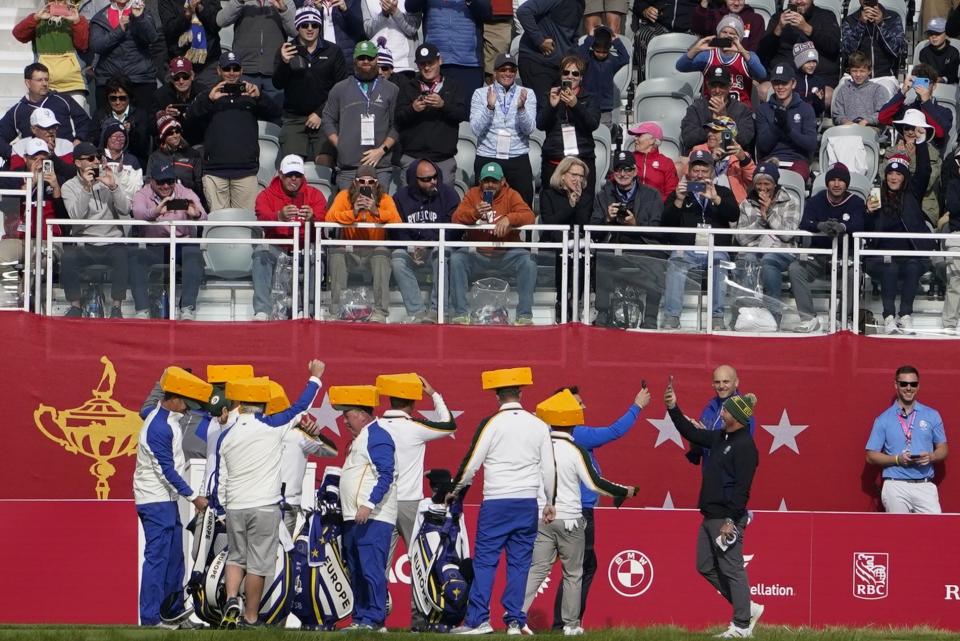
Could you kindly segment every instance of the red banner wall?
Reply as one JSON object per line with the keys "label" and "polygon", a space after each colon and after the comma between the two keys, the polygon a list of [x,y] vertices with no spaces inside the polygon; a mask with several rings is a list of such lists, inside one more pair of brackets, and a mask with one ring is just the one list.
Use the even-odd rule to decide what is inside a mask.
{"label": "red banner wall", "polygon": [[[140,424],[134,414],[166,365],[179,363],[203,374],[207,363],[247,362],[284,384],[293,398],[305,380],[307,360],[315,356],[327,361],[324,385],[372,383],[377,374],[415,370],[429,379],[459,416],[460,433],[428,447],[427,466],[456,468],[479,420],[496,409],[494,395],[479,388],[481,370],[520,365],[533,366],[535,384],[523,394],[529,408],[561,386],[578,383],[585,397],[588,423],[601,426],[615,420],[630,404],[643,378],[655,396],[630,434],[598,454],[606,476],[640,486],[642,492],[630,505],[695,507],[700,472],[684,459],[678,435],[670,428],[660,396],[669,374],[674,376],[681,407],[695,417],[712,394],[711,371],[719,363],[729,362],[739,369],[742,390],[758,394],[756,440],[762,457],[750,504],[755,509],[874,511],[878,471],[864,463],[864,445],[874,419],[893,399],[893,370],[907,361],[921,370],[920,399],[941,411],[949,434],[958,409],[956,341],[887,340],[843,334],[823,337],[751,338],[621,332],[574,325],[544,328],[445,327],[298,322],[268,323],[177,323],[134,321],[76,321],[12,313],[0,315],[0,378],[4,383],[4,465],[0,467],[0,498],[33,499],[97,498],[98,476],[109,486],[109,498],[130,498],[134,457],[121,454],[124,437],[134,439]],[[943,509],[960,512],[960,479],[945,473],[949,460],[938,471]],[[327,405],[315,409],[333,439],[344,447],[347,437]],[[112,364],[116,377],[104,376],[103,356]],[[93,398],[96,402],[80,413],[64,414]],[[71,433],[70,449],[62,445],[64,427]],[[100,453],[98,461],[71,449]]]}

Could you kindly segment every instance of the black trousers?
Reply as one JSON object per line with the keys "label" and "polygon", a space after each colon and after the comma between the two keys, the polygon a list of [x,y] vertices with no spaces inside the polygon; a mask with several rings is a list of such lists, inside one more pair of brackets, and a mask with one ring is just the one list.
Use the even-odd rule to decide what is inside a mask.
{"label": "black trousers", "polygon": [[538,105],[546,101],[551,87],[559,86],[560,70],[556,65],[545,63],[528,55],[519,55],[518,68],[523,87],[530,89],[534,92]]}
{"label": "black trousers", "polygon": [[[583,508],[582,513],[586,521],[585,532],[585,544],[582,575],[580,619],[582,623],[590,587],[597,569],[597,556],[595,550],[595,531],[594,508]],[[553,629],[561,630],[564,624],[561,615],[561,605],[563,593],[562,581],[558,587],[555,600]]]}
{"label": "black trousers", "polygon": [[61,283],[65,292],[66,299],[71,302],[79,301],[81,297],[80,269],[95,264],[109,265],[112,269],[111,280],[111,300],[116,301],[121,301],[125,299],[128,282],[128,252],[127,245],[99,245],[86,244],[82,245],[65,245],[61,261]]}
{"label": "black trousers", "polygon": [[474,175],[479,177],[481,169],[487,162],[496,162],[503,170],[505,179],[510,187],[519,193],[528,206],[533,207],[534,190],[532,169],[530,163],[529,155],[518,156],[518,157],[505,159],[489,158],[476,156],[474,167]]}

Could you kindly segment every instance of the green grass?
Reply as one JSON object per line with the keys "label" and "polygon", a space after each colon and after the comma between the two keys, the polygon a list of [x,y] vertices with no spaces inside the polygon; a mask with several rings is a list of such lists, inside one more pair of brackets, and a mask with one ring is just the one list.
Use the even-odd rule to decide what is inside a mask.
{"label": "green grass", "polygon": [[[128,641],[172,639],[207,640],[223,639],[253,641],[282,639],[286,641],[316,639],[323,633],[279,630],[273,629],[246,631],[168,631],[156,629],[145,629],[129,626],[9,626],[0,626],[0,640],[35,640]],[[760,625],[753,636],[763,641],[905,641],[957,641],[957,633],[925,628],[838,628],[816,629]],[[680,641],[710,639],[722,629],[718,627],[701,632],[693,632],[675,627],[660,626],[645,628],[619,628],[590,631],[582,637],[586,641]],[[382,641],[390,636],[372,633],[353,633],[349,634],[325,633],[325,638],[339,638],[351,641]],[[414,634],[396,631],[403,638],[423,637],[435,641],[451,639],[451,635],[431,634]],[[506,634],[496,634],[484,638],[506,639]],[[540,634],[555,639],[561,634]]]}

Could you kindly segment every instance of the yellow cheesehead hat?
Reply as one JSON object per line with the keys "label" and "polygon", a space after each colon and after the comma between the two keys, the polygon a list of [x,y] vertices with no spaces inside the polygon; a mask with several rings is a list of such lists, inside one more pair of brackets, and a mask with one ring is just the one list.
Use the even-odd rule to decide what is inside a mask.
{"label": "yellow cheesehead hat", "polygon": [[277,382],[269,380],[270,396],[265,409],[265,414],[269,415],[278,413],[284,411],[289,408],[291,404],[287,396],[283,387]]}
{"label": "yellow cheesehead hat", "polygon": [[249,379],[255,377],[253,366],[248,364],[238,364],[234,365],[207,365],[207,381],[212,384],[223,384],[230,380]]}
{"label": "yellow cheesehead hat", "polygon": [[[201,403],[207,403],[212,393],[212,386],[198,377],[177,366],[172,366],[165,369],[160,381],[161,389],[165,392],[175,394],[188,399],[192,399]],[[189,404],[192,409],[199,409],[199,403]]]}
{"label": "yellow cheesehead hat", "polygon": [[379,394],[377,386],[367,385],[354,385],[352,386],[331,386],[328,391],[329,401],[335,410],[342,411],[355,407],[359,407],[376,408],[379,404]]}
{"label": "yellow cheesehead hat", "polygon": [[265,404],[269,402],[271,397],[270,379],[266,377],[257,377],[227,381],[225,390],[227,398],[233,401],[251,403],[261,403]]}
{"label": "yellow cheesehead hat", "polygon": [[423,396],[423,385],[418,375],[414,373],[381,375],[376,378],[376,386],[380,394],[391,397],[412,400],[421,400]]}
{"label": "yellow cheesehead hat", "polygon": [[579,403],[572,393],[565,389],[544,400],[536,406],[536,416],[549,425],[559,427],[569,427],[584,424],[584,415]]}
{"label": "yellow cheesehead hat", "polygon": [[496,389],[506,387],[516,387],[530,385],[532,384],[532,370],[528,367],[522,367],[518,368],[502,369],[482,372],[482,385],[484,390]]}

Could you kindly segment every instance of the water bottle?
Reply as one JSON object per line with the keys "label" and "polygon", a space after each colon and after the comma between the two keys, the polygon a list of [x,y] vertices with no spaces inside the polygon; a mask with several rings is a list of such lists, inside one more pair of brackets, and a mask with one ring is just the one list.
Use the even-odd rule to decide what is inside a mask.
{"label": "water bottle", "polygon": [[83,316],[90,318],[104,318],[104,309],[103,296],[99,286],[95,284],[90,284],[84,294],[83,299]]}
{"label": "water bottle", "polygon": [[274,269],[271,287],[271,320],[285,320],[290,318],[291,298],[292,262],[292,258],[284,252],[277,256],[276,264]]}

